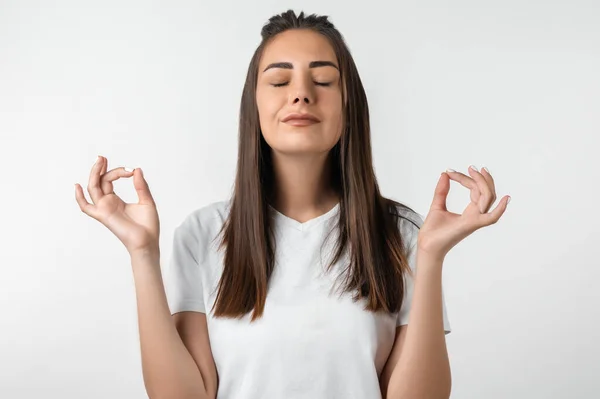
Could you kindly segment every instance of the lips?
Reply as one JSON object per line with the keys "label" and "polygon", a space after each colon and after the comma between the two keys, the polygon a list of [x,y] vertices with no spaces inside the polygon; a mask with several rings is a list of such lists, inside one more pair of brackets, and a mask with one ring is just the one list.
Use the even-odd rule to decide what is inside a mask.
{"label": "lips", "polygon": [[321,121],[313,115],[311,114],[306,113],[302,114],[298,113],[291,113],[293,114],[288,114],[284,119],[283,117],[282,122],[298,124],[300,123],[304,124],[317,123]]}
{"label": "lips", "polygon": [[297,126],[307,126],[312,125],[318,123],[313,120],[305,119],[290,119],[284,123],[288,124],[286,125]]}

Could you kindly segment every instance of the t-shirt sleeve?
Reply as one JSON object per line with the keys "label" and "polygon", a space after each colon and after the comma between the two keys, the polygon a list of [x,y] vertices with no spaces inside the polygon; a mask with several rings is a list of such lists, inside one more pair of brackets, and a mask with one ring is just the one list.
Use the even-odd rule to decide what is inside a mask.
{"label": "t-shirt sleeve", "polygon": [[165,290],[170,311],[173,314],[184,311],[192,311],[206,313],[203,295],[203,290],[201,274],[197,256],[199,245],[197,236],[199,235],[192,229],[188,219],[175,229],[173,238],[172,253],[166,269],[165,278]]}
{"label": "t-shirt sleeve", "polygon": [[[405,273],[405,290],[404,297],[401,309],[398,313],[396,326],[408,325],[414,289],[414,277],[416,275],[416,266],[417,244],[418,232],[423,223],[423,219],[419,214],[414,214],[409,217],[401,218],[399,224],[405,243],[404,245],[408,248],[407,253],[408,264],[413,272],[414,276],[411,276]],[[447,312],[444,296],[444,289],[442,285],[442,299],[443,321],[445,334],[451,333],[451,328]]]}

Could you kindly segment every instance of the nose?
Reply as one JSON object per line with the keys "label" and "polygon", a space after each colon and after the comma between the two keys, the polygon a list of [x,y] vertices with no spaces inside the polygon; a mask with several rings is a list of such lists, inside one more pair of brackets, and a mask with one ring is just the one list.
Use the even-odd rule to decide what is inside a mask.
{"label": "nose", "polygon": [[306,84],[302,83],[297,85],[291,90],[290,95],[290,105],[294,105],[301,102],[305,104],[310,104],[314,102],[314,97],[309,87],[308,88]]}
{"label": "nose", "polygon": [[[305,104],[309,104],[310,102],[310,101],[307,96],[294,96],[294,99],[292,103],[295,104],[301,101],[303,101]],[[301,99],[302,97],[302,100]]]}

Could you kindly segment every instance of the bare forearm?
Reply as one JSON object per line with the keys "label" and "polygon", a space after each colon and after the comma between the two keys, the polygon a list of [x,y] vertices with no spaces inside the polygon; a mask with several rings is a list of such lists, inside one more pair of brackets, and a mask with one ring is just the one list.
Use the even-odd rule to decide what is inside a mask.
{"label": "bare forearm", "polygon": [[158,251],[132,254],[131,258],[135,283],[142,364],[144,382],[148,394],[151,399],[173,398],[192,399],[208,399],[201,374],[197,365],[181,339],[178,333],[169,310],[160,269],[160,257]]}
{"label": "bare forearm", "polygon": [[445,399],[449,398],[451,387],[451,374],[444,333],[442,299],[442,260],[429,258],[426,254],[418,252],[413,297],[403,350],[390,378],[387,399]]}

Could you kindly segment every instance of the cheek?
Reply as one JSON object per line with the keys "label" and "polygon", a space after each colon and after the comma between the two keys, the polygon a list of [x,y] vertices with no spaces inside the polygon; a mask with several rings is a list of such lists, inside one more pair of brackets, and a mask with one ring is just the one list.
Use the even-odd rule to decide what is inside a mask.
{"label": "cheek", "polygon": [[341,94],[332,94],[331,98],[328,98],[326,102],[326,108],[324,111],[326,112],[329,126],[333,131],[332,133],[338,135],[340,134],[339,130],[341,130],[342,124],[342,103]]}
{"label": "cheek", "polygon": [[272,122],[274,118],[276,118],[278,110],[280,109],[279,101],[276,97],[267,95],[268,94],[257,90],[256,102],[259,114],[261,121],[267,122],[270,121]]}
{"label": "cheek", "polygon": [[342,96],[340,91],[336,91],[332,90],[322,94],[321,98],[321,102],[328,111],[332,113],[340,113],[342,106]]}
{"label": "cheek", "polygon": [[271,145],[273,136],[277,128],[276,124],[278,112],[277,101],[271,96],[265,95],[267,94],[258,90],[257,89],[256,100],[259,118],[260,129],[265,140]]}

